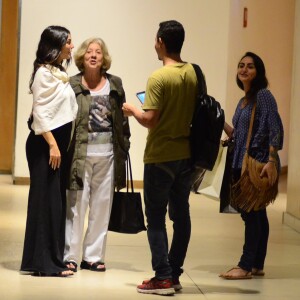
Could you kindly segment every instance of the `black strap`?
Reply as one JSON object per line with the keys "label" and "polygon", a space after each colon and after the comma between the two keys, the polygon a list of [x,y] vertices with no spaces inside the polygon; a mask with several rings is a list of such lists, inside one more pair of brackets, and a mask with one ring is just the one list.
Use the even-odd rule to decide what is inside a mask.
{"label": "black strap", "polygon": [[195,64],[192,64],[193,67],[197,77],[198,83],[198,91],[199,95],[207,94],[207,90],[206,81],[203,73],[199,65]]}
{"label": "black strap", "polygon": [[126,183],[127,189],[127,194],[129,191],[129,182],[131,187],[131,192],[134,193],[133,181],[132,177],[132,173],[131,162],[129,152],[127,155],[126,169],[127,185]]}

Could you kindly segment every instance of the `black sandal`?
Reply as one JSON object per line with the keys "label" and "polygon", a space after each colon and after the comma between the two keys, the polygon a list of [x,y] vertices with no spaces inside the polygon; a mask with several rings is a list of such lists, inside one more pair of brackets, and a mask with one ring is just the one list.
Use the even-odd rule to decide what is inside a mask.
{"label": "black sandal", "polygon": [[[83,260],[80,265],[80,268],[83,269],[89,270],[91,271],[102,272],[106,271],[106,268],[104,263],[102,262],[96,262],[91,264]],[[98,268],[99,265],[103,266],[102,268]]]}
{"label": "black sandal", "polygon": [[[65,261],[64,263],[68,269],[69,270],[75,272],[77,272],[77,263],[73,261]],[[72,263],[73,267],[68,266],[71,265]]]}

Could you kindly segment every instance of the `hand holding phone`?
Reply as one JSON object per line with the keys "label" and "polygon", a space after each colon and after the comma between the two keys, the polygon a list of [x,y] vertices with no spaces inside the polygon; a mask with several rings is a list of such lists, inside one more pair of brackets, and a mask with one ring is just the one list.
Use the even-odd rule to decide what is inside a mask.
{"label": "hand holding phone", "polygon": [[142,104],[144,104],[145,98],[145,91],[140,92],[136,93],[136,95],[139,100]]}

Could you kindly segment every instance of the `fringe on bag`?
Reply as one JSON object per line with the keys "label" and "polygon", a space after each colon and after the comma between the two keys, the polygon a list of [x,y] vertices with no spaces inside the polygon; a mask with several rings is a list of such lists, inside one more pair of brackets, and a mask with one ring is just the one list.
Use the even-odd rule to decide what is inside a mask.
{"label": "fringe on bag", "polygon": [[275,201],[275,199],[278,193],[278,173],[276,181],[272,186],[270,185],[267,177],[260,177],[260,174],[265,164],[260,162],[259,162],[247,154],[246,154],[243,161],[242,173],[241,177],[232,187],[232,206],[238,208],[247,212],[254,210],[256,211],[264,208]]}

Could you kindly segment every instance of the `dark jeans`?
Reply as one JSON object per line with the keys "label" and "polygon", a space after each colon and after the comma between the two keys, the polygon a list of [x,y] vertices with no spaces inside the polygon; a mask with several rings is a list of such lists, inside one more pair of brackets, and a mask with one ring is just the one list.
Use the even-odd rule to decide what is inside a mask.
{"label": "dark jeans", "polygon": [[[245,239],[243,249],[243,253],[238,264],[239,267],[250,272],[252,268],[256,268],[261,270],[264,268],[264,264],[267,251],[267,247],[269,234],[269,224],[266,209],[264,209],[257,211],[251,211],[248,213],[241,210],[241,217],[245,224]],[[241,169],[233,169],[233,177],[234,181],[240,177],[241,173]]]}
{"label": "dark jeans", "polygon": [[267,216],[266,209],[256,211],[252,211],[248,213],[244,212],[241,213],[241,217],[245,223],[245,240],[243,248],[243,253],[240,260],[238,266],[245,270],[250,271],[254,268],[256,268],[260,270],[264,269],[264,263],[267,251],[267,247],[269,234],[269,224]]}
{"label": "dark jeans", "polygon": [[[183,271],[182,268],[186,254],[190,238],[191,230],[191,225],[189,207],[189,197],[191,186],[191,167],[190,160],[179,160],[169,162],[153,164],[145,164],[144,171],[144,191],[145,211],[148,225],[147,234],[152,256],[152,267],[155,272],[155,276],[159,279],[172,278],[170,277],[178,278]],[[170,250],[168,250],[168,239],[166,229],[166,213],[169,205],[169,216],[173,223],[173,235]]]}

